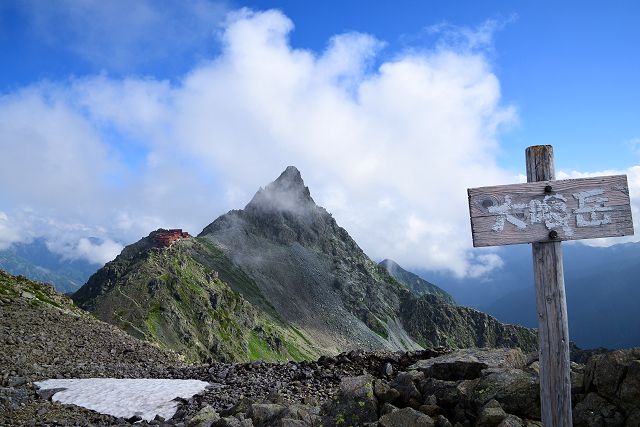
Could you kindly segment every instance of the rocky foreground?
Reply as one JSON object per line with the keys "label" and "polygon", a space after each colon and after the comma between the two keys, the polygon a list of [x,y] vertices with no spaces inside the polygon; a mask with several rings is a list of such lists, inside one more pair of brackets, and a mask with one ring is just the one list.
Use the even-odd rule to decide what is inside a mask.
{"label": "rocky foreground", "polygon": [[[520,349],[479,349],[457,350],[438,348],[412,352],[370,353],[355,351],[307,362],[186,365],[175,355],[133,338],[114,327],[99,321],[73,306],[69,299],[40,284],[0,273],[0,425],[131,425],[234,426],[503,426],[540,426],[538,364],[534,354],[525,355]],[[39,391],[33,382],[50,378],[89,378],[93,377],[197,379],[212,383],[208,389],[181,403],[172,419],[146,421],[110,417],[72,405],[52,402],[52,392]],[[640,348],[592,355],[584,364],[572,364],[574,426],[640,426]],[[585,360],[583,353],[576,355],[576,360]]]}

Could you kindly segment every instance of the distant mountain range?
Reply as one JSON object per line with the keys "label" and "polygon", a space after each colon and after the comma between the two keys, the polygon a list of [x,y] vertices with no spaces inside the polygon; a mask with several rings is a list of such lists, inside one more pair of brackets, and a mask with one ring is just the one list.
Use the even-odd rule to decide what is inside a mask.
{"label": "distant mountain range", "polygon": [[79,289],[100,266],[84,260],[69,260],[60,255],[49,250],[43,238],[37,238],[28,243],[17,243],[4,250],[0,251],[0,268],[14,275],[22,275],[34,280],[53,284],[59,292],[71,293]]}
{"label": "distant mountain range", "polygon": [[530,329],[504,324],[479,311],[455,305],[450,296],[436,286],[419,279],[398,267],[393,269],[398,279],[370,259],[325,209],[315,204],[297,169],[290,166],[272,183],[257,192],[244,209],[231,211],[212,222],[195,238],[177,230],[158,230],[123,250],[121,254],[93,275],[72,298],[79,306],[91,311],[100,319],[119,326],[133,335],[179,352],[193,361],[309,358],[354,349],[377,350],[407,350],[444,345],[455,347],[484,346],[516,346],[531,350],[536,346],[536,336]]}
{"label": "distant mountain range", "polygon": [[[582,244],[567,243],[563,245],[565,278],[569,319],[570,338],[583,348],[605,347],[610,348],[625,348],[640,346],[640,317],[637,313],[640,301],[640,243],[620,244],[605,248],[586,246]],[[493,272],[485,279],[456,279],[446,275],[423,271],[419,272],[420,276],[437,283],[451,294],[459,303],[477,308],[497,317],[501,321],[537,328],[537,323],[531,254],[530,245],[516,245],[503,248],[499,252],[505,263],[504,267]]]}
{"label": "distant mountain range", "polygon": [[[126,329],[133,334],[187,353],[194,359],[212,357],[245,360],[264,352],[272,359],[309,356],[356,347],[390,349],[443,344],[466,346],[486,342],[475,323],[485,312],[506,323],[537,328],[530,248],[527,244],[499,248],[506,265],[485,277],[457,279],[448,274],[423,271],[409,272],[390,259],[375,265],[324,208],[316,205],[296,168],[288,168],[275,182],[260,190],[244,209],[229,212],[208,225],[199,236],[182,240],[161,251],[154,245],[152,235],[125,249],[119,257],[99,271],[75,299],[101,318]],[[640,346],[640,316],[635,315],[640,294],[637,278],[640,272],[640,244],[624,244],[602,249],[567,242],[564,246],[565,270],[571,339],[583,348]],[[55,285],[59,291],[70,293],[78,289],[98,268],[83,260],[70,260],[50,251],[42,238],[0,251],[0,269]],[[226,317],[208,319],[212,326],[223,324],[229,329],[221,335],[202,333],[199,321],[214,306],[228,309]],[[435,322],[436,329],[424,335],[425,325],[416,325],[415,310]],[[170,311],[180,320],[180,331],[160,321]],[[200,301],[180,297],[185,285],[199,290]],[[218,296],[207,302],[212,293]],[[157,287],[163,292],[150,292]]]}

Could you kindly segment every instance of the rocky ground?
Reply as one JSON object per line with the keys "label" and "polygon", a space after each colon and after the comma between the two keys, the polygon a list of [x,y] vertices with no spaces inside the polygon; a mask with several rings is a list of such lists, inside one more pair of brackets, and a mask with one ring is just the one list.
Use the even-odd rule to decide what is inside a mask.
{"label": "rocky ground", "polygon": [[[6,287],[7,276],[0,272],[0,425],[131,425],[234,426],[438,426],[502,426],[540,426],[538,363],[534,355],[526,355],[519,349],[474,349],[453,351],[443,348],[404,353],[366,353],[356,351],[311,362],[185,365],[177,356],[130,337],[113,327],[98,321],[73,306],[67,298],[27,280]],[[51,402],[51,392],[39,392],[33,382],[49,378],[87,378],[91,377],[200,379],[212,383],[210,388],[188,400],[183,400],[172,419],[147,422],[114,418],[77,407]],[[585,363],[572,365],[572,386],[575,426],[640,426],[640,348],[591,355]],[[587,356],[583,353],[578,355],[581,361]]]}

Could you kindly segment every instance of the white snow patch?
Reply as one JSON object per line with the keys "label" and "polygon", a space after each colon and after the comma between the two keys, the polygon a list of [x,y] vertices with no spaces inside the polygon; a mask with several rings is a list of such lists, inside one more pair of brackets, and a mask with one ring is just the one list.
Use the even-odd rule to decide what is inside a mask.
{"label": "white snow patch", "polygon": [[129,418],[136,415],[149,422],[158,414],[166,419],[171,418],[177,410],[178,402],[174,401],[175,397],[189,398],[205,389],[210,383],[196,380],[156,379],[124,379],[102,378],[90,378],[88,379],[51,379],[34,383],[41,389],[49,389],[62,388],[66,389],[54,394],[52,400],[65,404],[72,404],[117,417]]}

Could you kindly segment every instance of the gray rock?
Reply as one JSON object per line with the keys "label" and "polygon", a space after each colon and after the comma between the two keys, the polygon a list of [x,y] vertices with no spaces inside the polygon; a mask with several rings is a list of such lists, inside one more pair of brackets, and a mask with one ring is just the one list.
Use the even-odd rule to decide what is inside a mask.
{"label": "gray rock", "polygon": [[619,390],[619,398],[624,407],[631,409],[640,409],[640,360],[631,360],[627,366],[627,371]]}
{"label": "gray rock", "polygon": [[373,377],[369,374],[356,377],[348,377],[342,378],[337,396],[323,405],[322,413],[324,414],[323,421],[323,425],[336,425],[336,423],[346,422],[349,425],[361,425],[367,423],[374,423],[378,418],[378,403],[373,390]]}
{"label": "gray rock", "polygon": [[478,419],[476,423],[476,427],[495,427],[499,425],[507,416],[506,412],[502,408],[499,403],[495,400],[491,400],[483,407],[479,414]]}
{"label": "gray rock", "polygon": [[435,423],[435,427],[453,427],[451,423],[447,418],[442,415],[438,415],[438,416],[434,418]]}
{"label": "gray rock", "polygon": [[187,427],[210,427],[216,422],[221,419],[219,415],[210,405],[205,405],[196,415],[187,422]]}
{"label": "gray rock", "polygon": [[38,389],[37,391],[37,395],[42,399],[47,400],[51,400],[52,398],[57,392],[65,390],[65,388],[53,388],[51,389]]}
{"label": "gray rock", "polygon": [[518,348],[487,349],[483,348],[477,349],[473,348],[454,351],[449,354],[425,360],[420,360],[408,369],[421,370],[428,376],[444,380],[450,380],[473,379],[479,377],[482,370],[488,368],[524,368],[526,361],[526,357],[522,351]]}
{"label": "gray rock", "polygon": [[380,415],[385,415],[387,414],[398,410],[398,408],[393,405],[389,403],[384,403],[381,408],[380,411]]}
{"label": "gray rock", "polygon": [[277,417],[282,414],[285,408],[281,405],[277,404],[272,404],[269,403],[265,404],[251,404],[247,412],[247,417],[251,418],[254,424],[259,426],[264,425],[270,422]]}
{"label": "gray rock", "polygon": [[387,376],[388,377],[389,377],[394,374],[392,373],[394,372],[392,364],[388,362],[384,364],[382,368],[382,374]]}
{"label": "gray rock", "polygon": [[640,409],[640,348],[619,350],[604,354],[599,354],[590,358],[585,367],[585,373],[584,386],[585,392],[596,392],[622,408],[627,412],[633,412]]}
{"label": "gray rock", "polygon": [[13,410],[17,409],[25,402],[29,399],[29,393],[27,389],[21,388],[10,388],[0,388],[0,408],[4,407],[7,410]]}
{"label": "gray rock", "polygon": [[523,422],[520,418],[510,414],[508,414],[506,418],[497,426],[500,427],[524,427],[524,423]]}
{"label": "gray rock", "polygon": [[585,427],[608,426],[606,427],[624,426],[624,417],[615,405],[611,404],[607,400],[595,393],[589,393],[582,402],[577,403],[573,411],[573,415],[574,427]]}
{"label": "gray rock", "polygon": [[378,424],[381,427],[435,427],[435,421],[430,417],[422,413],[411,408],[403,408],[384,415],[379,419]]}
{"label": "gray rock", "polygon": [[11,387],[17,387],[26,384],[27,381],[25,377],[19,376],[13,376],[8,378],[8,386]]}
{"label": "gray rock", "polygon": [[234,417],[226,417],[220,419],[212,424],[212,427],[254,427],[251,419],[247,419]]}
{"label": "gray rock", "polygon": [[294,419],[303,421],[309,424],[319,424],[319,408],[311,406],[298,404],[293,404],[286,406],[284,410],[280,416],[284,418]]}
{"label": "gray rock", "polygon": [[[418,407],[422,401],[422,395],[415,385],[414,380],[415,376],[408,372],[400,372],[389,384],[392,388],[398,391],[400,395],[400,400],[406,405],[416,402]],[[419,378],[415,379],[419,381]]]}
{"label": "gray rock", "polygon": [[581,393],[584,391],[584,374],[580,372],[577,372],[572,370],[570,373],[571,389],[572,394],[576,394]]}
{"label": "gray rock", "polygon": [[518,369],[494,369],[486,370],[486,375],[480,378],[470,391],[471,395],[471,399],[483,405],[492,399],[496,399],[507,413],[513,414],[523,418],[536,419],[540,419],[539,381],[535,375]]}
{"label": "gray rock", "polygon": [[284,403],[284,397],[281,392],[277,389],[271,389],[266,399],[268,402],[273,403],[281,404]]}
{"label": "gray rock", "polygon": [[231,415],[235,415],[239,413],[243,413],[248,411],[250,406],[255,402],[251,399],[247,398],[241,398],[231,407],[227,409],[220,411],[220,415],[224,417]]}
{"label": "gray rock", "polygon": [[458,383],[452,381],[448,381],[440,380],[432,378],[426,378],[419,382],[419,389],[423,396],[434,396],[436,399],[436,404],[438,400],[443,400],[450,392],[450,390],[455,389]]}
{"label": "gray rock", "polygon": [[434,404],[430,404],[426,405],[422,405],[417,409],[421,412],[429,416],[434,417],[446,414],[445,410],[439,406]]}
{"label": "gray rock", "polygon": [[630,427],[631,426],[640,426],[640,410],[636,411],[634,411],[631,413],[627,415],[626,426]]}
{"label": "gray rock", "polygon": [[280,427],[310,427],[313,425],[305,421],[297,419],[286,418],[282,418],[280,421]]}
{"label": "gray rock", "polygon": [[382,403],[387,402],[392,403],[396,401],[400,396],[400,392],[390,386],[386,381],[382,380],[375,380],[374,385],[374,393],[377,399]]}

